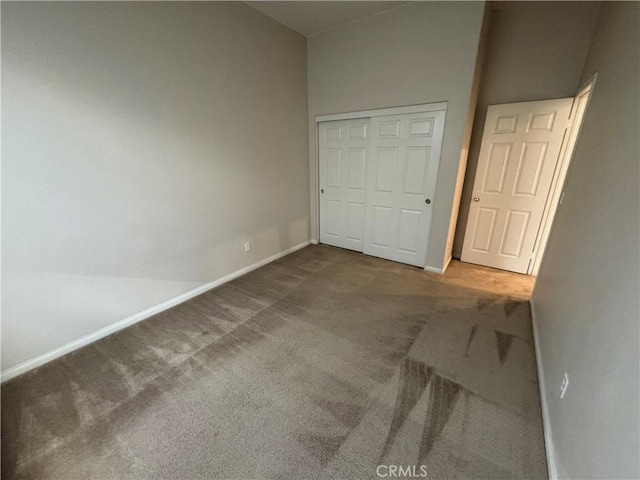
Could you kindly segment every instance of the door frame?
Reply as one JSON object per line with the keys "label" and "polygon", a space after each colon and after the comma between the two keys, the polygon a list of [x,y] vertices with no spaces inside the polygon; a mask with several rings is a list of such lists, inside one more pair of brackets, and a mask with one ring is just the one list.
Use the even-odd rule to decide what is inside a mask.
{"label": "door frame", "polygon": [[[316,180],[312,187],[313,187],[312,197],[316,207],[316,216],[315,229],[313,229],[311,243],[318,244],[320,237],[320,203],[319,182],[320,178],[319,165],[319,123],[323,122],[376,117],[381,116],[428,112],[433,111],[443,110],[447,113],[448,105],[448,101],[441,102],[410,105],[357,111],[329,114],[315,115],[313,132],[314,138],[314,157],[312,160],[312,171],[314,171]],[[423,268],[428,271],[436,271],[433,268],[425,266]],[[439,269],[436,273],[443,273]]]}
{"label": "door frame", "polygon": [[[557,210],[562,202],[566,178],[572,162],[584,119],[587,112],[597,77],[597,73],[582,86],[575,95],[569,117],[569,123],[559,152],[558,161],[551,184],[541,222],[534,245],[533,258],[527,270],[527,275],[537,275],[543,259],[547,243]],[[581,100],[587,96],[584,108],[580,111]]]}

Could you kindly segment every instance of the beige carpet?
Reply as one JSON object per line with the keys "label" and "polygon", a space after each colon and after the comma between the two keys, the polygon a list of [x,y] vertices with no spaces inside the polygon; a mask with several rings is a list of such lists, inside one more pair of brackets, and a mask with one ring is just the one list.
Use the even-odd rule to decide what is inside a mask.
{"label": "beige carpet", "polygon": [[529,306],[526,300],[532,282],[526,277],[455,262],[444,277],[418,269],[330,247],[313,245],[170,310],[113,335],[2,385],[2,478],[62,479],[329,478],[378,478],[401,466],[417,476],[427,471],[427,478],[547,478]]}

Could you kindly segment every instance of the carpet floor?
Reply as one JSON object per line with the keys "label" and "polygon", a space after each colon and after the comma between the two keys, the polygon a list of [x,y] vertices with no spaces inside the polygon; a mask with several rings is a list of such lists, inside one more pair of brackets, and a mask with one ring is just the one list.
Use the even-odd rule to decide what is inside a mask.
{"label": "carpet floor", "polygon": [[2,479],[136,479],[381,478],[394,472],[433,479],[484,478],[547,478],[546,463],[528,297],[532,279],[520,275],[454,262],[443,277],[423,270],[327,246],[310,246],[173,308],[112,335],[2,385]]}

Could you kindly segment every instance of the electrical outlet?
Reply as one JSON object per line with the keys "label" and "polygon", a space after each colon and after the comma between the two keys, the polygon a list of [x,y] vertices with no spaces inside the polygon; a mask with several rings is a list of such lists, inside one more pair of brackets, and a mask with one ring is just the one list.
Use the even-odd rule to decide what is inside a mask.
{"label": "electrical outlet", "polygon": [[244,248],[245,252],[249,252],[251,249],[251,244],[250,242],[246,242],[244,245]]}
{"label": "electrical outlet", "polygon": [[567,373],[565,371],[564,375],[560,388],[560,399],[564,399],[563,398],[568,388],[569,384],[569,378]]}

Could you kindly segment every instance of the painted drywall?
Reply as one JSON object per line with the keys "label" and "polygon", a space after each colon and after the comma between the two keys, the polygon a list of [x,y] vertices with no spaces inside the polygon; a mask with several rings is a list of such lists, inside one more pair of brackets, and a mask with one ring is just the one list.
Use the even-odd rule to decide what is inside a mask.
{"label": "painted drywall", "polygon": [[448,106],[441,158],[427,256],[427,266],[438,270],[444,265],[447,239],[454,202],[456,178],[465,146],[464,139],[484,9],[484,2],[416,2],[308,38],[309,111],[312,237],[315,237],[317,225],[317,187],[314,117],[318,115],[446,101]]}
{"label": "painted drywall", "polygon": [[580,78],[595,24],[600,2],[524,2],[492,2],[489,17],[489,30],[483,70],[475,117],[453,250],[453,257],[460,258],[468,216],[485,118],[488,106],[498,104],[570,97],[574,96],[580,86]]}
{"label": "painted drywall", "polygon": [[[640,87],[640,72],[638,55],[640,4],[633,2],[604,2],[582,78],[585,83],[596,71],[598,75],[565,185],[565,196],[556,216],[533,296],[545,397],[552,462],[559,477],[587,479],[640,478],[639,401],[640,269],[640,179],[639,175]],[[568,372],[570,384],[563,399],[559,399],[559,389],[564,372]]]}
{"label": "painted drywall", "polygon": [[[2,2],[2,264],[3,268],[2,369],[6,370],[158,304],[308,240],[309,222],[306,50],[306,39],[240,2]],[[250,253],[243,252],[245,241],[253,243]]]}

